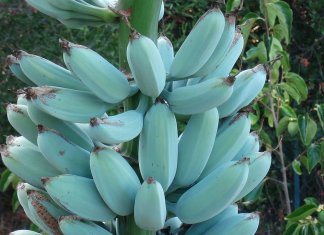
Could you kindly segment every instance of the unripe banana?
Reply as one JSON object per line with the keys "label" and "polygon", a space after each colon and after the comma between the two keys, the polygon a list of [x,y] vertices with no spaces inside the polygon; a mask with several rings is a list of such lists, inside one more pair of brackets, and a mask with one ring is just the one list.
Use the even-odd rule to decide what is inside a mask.
{"label": "unripe banana", "polygon": [[30,54],[24,51],[19,51],[17,58],[19,59],[19,63],[22,70],[25,75],[35,84],[39,86],[46,86],[44,85],[62,87],[79,90],[88,90],[81,81],[73,76],[70,71],[42,57]]}
{"label": "unripe banana", "polygon": [[34,217],[31,212],[28,205],[28,198],[27,191],[31,190],[36,191],[40,191],[45,192],[27,183],[19,183],[17,186],[16,191],[17,189],[17,197],[20,204],[22,206],[25,213],[30,220],[39,227],[41,226],[38,222]]}
{"label": "unripe banana", "polygon": [[254,213],[243,213],[233,216],[232,216],[226,219],[224,219],[222,223],[219,223],[207,231],[204,235],[213,235],[217,234],[228,235],[254,235],[257,230],[259,223],[259,218],[258,214]]}
{"label": "unripe banana", "polygon": [[158,20],[161,20],[163,18],[164,14],[164,4],[163,0],[162,0],[161,5],[160,11],[159,15]]}
{"label": "unripe banana", "polygon": [[18,60],[15,56],[11,55],[8,55],[6,59],[6,65],[8,65],[12,73],[20,80],[26,84],[30,86],[35,86],[35,84],[26,76],[22,70]]}
{"label": "unripe banana", "polygon": [[95,184],[101,196],[105,202],[116,214],[124,216],[132,214],[134,209],[135,196],[141,184],[134,170],[124,158],[112,149],[106,148],[97,147],[92,151],[90,159],[90,164],[91,170]]}
{"label": "unripe banana", "polygon": [[180,138],[178,146],[178,161],[176,175],[172,184],[176,185],[180,187],[188,186],[196,181],[203,170],[207,162],[213,147],[215,139],[218,126],[218,112],[216,107],[208,111],[191,116],[188,123],[185,128],[185,129]]}
{"label": "unripe banana", "polygon": [[264,65],[259,65],[255,67],[241,72],[235,76],[236,78],[233,88],[233,93],[231,97],[224,103],[218,107],[221,118],[231,115],[247,105],[255,98],[262,89],[265,83],[267,74]]}
{"label": "unripe banana", "polygon": [[34,103],[30,101],[29,100],[27,104],[28,108],[28,113],[31,119],[36,125],[41,124],[47,127],[55,130],[58,131],[68,138],[69,140],[83,148],[89,151],[91,151],[94,146],[92,141],[89,136],[76,125],[76,124],[69,122],[64,121],[60,119],[54,117],[50,115],[36,107]]}
{"label": "unripe banana", "polygon": [[75,90],[64,88],[58,87],[44,86],[42,87],[34,87],[25,89],[26,98],[32,102],[36,107],[49,114],[57,118],[65,121],[76,122],[89,122],[90,119],[94,117],[99,117],[104,114],[110,105],[110,104],[105,103],[95,96],[88,92]]}
{"label": "unripe banana", "polygon": [[164,91],[162,95],[168,102],[172,111],[178,114],[188,115],[201,113],[218,106],[225,102],[231,95],[233,91],[233,84],[235,79],[234,77],[220,78],[216,77],[213,79],[207,80],[203,82],[190,86],[181,87],[176,89],[171,92]]}
{"label": "unripe banana", "polygon": [[148,177],[143,183],[136,194],[134,210],[134,216],[136,225],[141,228],[146,230],[155,231],[162,229],[165,222],[166,216],[166,207],[164,194],[163,189],[160,183],[152,178],[153,177]]}
{"label": "unripe banana", "polygon": [[249,193],[256,187],[257,187],[267,174],[270,168],[271,164],[271,153],[269,152],[264,152],[260,153],[249,154],[245,157],[247,157],[250,159],[249,170],[249,175],[246,183],[241,192],[236,197],[235,201],[238,201]]}
{"label": "unripe banana", "polygon": [[11,125],[16,131],[27,139],[32,143],[37,145],[37,131],[36,126],[32,121],[28,115],[27,106],[23,105],[8,104],[6,108],[7,112],[7,116],[8,120]]}
{"label": "unripe banana", "polygon": [[64,50],[63,57],[66,64],[70,71],[77,77],[98,97],[104,101],[108,103],[118,103],[125,99],[129,95],[130,91],[130,87],[126,76],[120,71],[116,68],[104,58],[96,52],[84,46],[75,44],[61,39],[61,44]]}
{"label": "unripe banana", "polygon": [[173,46],[170,40],[165,36],[160,36],[157,41],[157,46],[164,64],[165,70],[167,74],[169,73],[171,65],[173,61],[174,57],[174,51]]}
{"label": "unripe banana", "polygon": [[[40,228],[50,235],[63,235],[59,228],[56,216],[53,214],[58,213],[59,213],[59,209],[55,209],[53,205],[49,205],[49,199],[47,198],[42,194],[36,191],[29,191],[27,192],[28,198],[28,206],[31,214],[36,221]],[[64,213],[60,215],[66,215],[66,213],[61,212]],[[43,204],[46,203],[46,205]]]}
{"label": "unripe banana", "polygon": [[242,52],[244,45],[244,41],[243,36],[238,28],[237,27],[235,35],[230,47],[227,52],[226,55],[219,65],[215,68],[213,72],[209,73],[203,80],[213,79],[216,76],[228,76],[233,68],[237,60],[240,56]]}
{"label": "unripe banana", "polygon": [[[202,173],[198,179],[202,179],[210,173],[220,165],[224,163],[232,160],[243,146],[249,134],[250,129],[251,127],[251,123],[246,113],[240,113],[227,120],[227,123],[223,124],[219,129],[217,134],[212,151],[210,155],[207,163]],[[226,128],[223,126],[224,125],[226,126]]]}
{"label": "unripe banana", "polygon": [[6,137],[6,144],[12,146],[18,146],[30,148],[36,151],[39,151],[39,148],[24,137],[22,136],[18,136],[18,137],[10,135]]}
{"label": "unripe banana", "polygon": [[177,232],[175,231],[181,227],[183,223],[181,221],[178,217],[173,217],[171,218],[170,218],[165,221],[163,229],[166,229],[170,232],[167,234],[173,234]]}
{"label": "unripe banana", "polygon": [[246,156],[248,154],[258,152],[260,147],[259,138],[258,134],[255,132],[250,132],[243,146],[242,147],[233,159],[234,160],[240,160]]}
{"label": "unripe banana", "polygon": [[140,134],[143,127],[143,113],[139,112],[135,110],[131,110],[112,116],[101,118],[92,118],[88,127],[88,132],[92,139],[94,139],[106,144],[117,144],[121,143],[126,142],[133,139]]}
{"label": "unripe banana", "polygon": [[[236,18],[231,15],[227,17],[226,16],[225,21],[224,29],[223,31],[220,40],[209,59],[208,60],[195,74],[195,76],[204,76],[210,73],[216,69],[223,60],[231,45],[235,35],[235,22]],[[224,75],[227,76],[227,74]]]}
{"label": "unripe banana", "polygon": [[210,219],[200,223],[194,224],[186,231],[185,235],[192,235],[205,234],[209,229],[213,227],[218,223],[222,223],[223,220],[232,216],[238,214],[238,207],[235,203],[235,205],[231,205],[215,216]]}
{"label": "unripe banana", "polygon": [[38,136],[37,140],[38,146],[40,151],[44,156],[55,168],[64,173],[73,174],[90,178],[92,177],[89,164],[90,158],[90,152],[84,149],[73,143],[60,133],[52,129],[47,128],[42,125],[38,125]]}
{"label": "unripe banana", "polygon": [[41,178],[47,176],[55,176],[61,174],[58,170],[53,167],[44,157],[41,153],[34,149],[26,146],[18,145],[12,145],[0,145],[0,151],[4,165],[11,171],[19,177],[28,183],[36,187],[41,188],[43,187],[41,182]]}
{"label": "unripe banana", "polygon": [[149,109],[145,116],[143,129],[140,135],[139,142],[139,150],[138,154],[140,171],[143,179],[147,179],[149,177],[154,177],[162,186],[165,192],[168,189],[174,178],[177,166],[178,145],[177,137],[178,139],[177,126],[175,116],[170,110],[167,104],[162,100],[157,100],[155,104]]}
{"label": "unripe banana", "polygon": [[16,101],[17,105],[26,105],[27,107],[28,102],[24,94],[18,94],[17,97],[17,103]]}
{"label": "unripe banana", "polygon": [[64,10],[60,8],[58,8],[52,5],[52,1],[50,0],[41,0],[43,1],[35,0],[26,0],[27,3],[38,10],[39,11],[54,18],[66,20],[73,19],[78,19],[97,20],[101,20],[97,16],[93,16],[88,14],[80,14],[79,12],[72,10]]}
{"label": "unripe banana", "polygon": [[154,98],[158,97],[165,86],[166,77],[166,73],[162,59],[158,49],[154,42],[151,39],[136,32],[133,33],[127,47],[127,58],[130,69],[133,75],[137,85],[143,94]]}
{"label": "unripe banana", "polygon": [[200,18],[190,33],[185,40],[176,54],[173,62],[171,66],[170,73],[167,80],[177,80],[185,78],[192,75],[198,71],[208,60],[212,54],[218,43],[221,37],[222,33],[224,29],[225,19],[223,13],[218,9],[213,9],[208,11],[202,16]]}
{"label": "unripe banana", "polygon": [[75,216],[63,216],[59,218],[59,226],[64,235],[77,235],[75,234],[84,235],[112,235],[112,233],[111,233],[100,226],[90,221],[82,219],[81,217]]}
{"label": "unripe banana", "polygon": [[249,171],[248,166],[248,160],[244,160],[237,162],[228,162],[217,168],[195,185],[193,186],[184,193],[177,202],[176,207],[176,214],[182,222],[191,224],[194,223],[199,223],[210,219],[222,211],[231,204],[240,191],[241,191],[247,180]]}
{"label": "unripe banana", "polygon": [[97,190],[93,180],[84,177],[72,175],[62,175],[55,177],[47,177],[42,179],[44,186],[46,190],[54,201],[58,204],[72,213],[77,215],[83,218],[95,221],[108,221],[112,219],[116,216],[111,210],[104,202]]}
{"label": "unripe banana", "polygon": [[15,231],[10,233],[9,235],[40,235],[42,234],[29,230],[17,230]]}

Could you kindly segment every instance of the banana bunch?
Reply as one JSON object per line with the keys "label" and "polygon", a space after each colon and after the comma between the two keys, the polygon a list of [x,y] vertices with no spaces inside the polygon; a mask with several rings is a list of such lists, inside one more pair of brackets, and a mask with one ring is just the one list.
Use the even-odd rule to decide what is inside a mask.
{"label": "banana bunch", "polygon": [[[245,107],[256,97],[266,82],[267,67],[261,64],[232,76],[231,71],[241,53],[244,44],[242,35],[232,15],[225,15],[217,8],[205,12],[175,54],[170,40],[161,35],[156,42],[132,29],[126,53],[131,75],[126,75],[98,53],[88,47],[61,40],[60,44],[63,50],[63,57],[66,68],[41,57],[23,51],[7,57],[7,64],[14,75],[29,86],[18,91],[17,103],[7,104],[7,116],[10,123],[21,136],[9,136],[5,144],[0,145],[1,158],[5,165],[25,182],[18,185],[18,198],[27,216],[44,232],[55,235],[90,234],[120,234],[133,228],[124,228],[125,221],[148,234],[186,234],[190,235],[209,234],[234,234],[251,235],[256,233],[260,217],[255,213],[239,213],[236,203],[253,190],[267,174],[271,165],[271,153],[261,152],[257,133],[251,132],[251,122]],[[114,19],[116,15],[111,11],[117,6],[114,0],[47,0],[41,1],[27,0],[32,6],[72,27],[101,24]],[[123,147],[129,144],[137,147],[130,155],[123,156]],[[38,234],[31,231],[19,230],[11,234]],[[131,110],[127,104],[130,100],[132,104],[137,104],[137,108]],[[164,14],[162,5],[160,15]]]}

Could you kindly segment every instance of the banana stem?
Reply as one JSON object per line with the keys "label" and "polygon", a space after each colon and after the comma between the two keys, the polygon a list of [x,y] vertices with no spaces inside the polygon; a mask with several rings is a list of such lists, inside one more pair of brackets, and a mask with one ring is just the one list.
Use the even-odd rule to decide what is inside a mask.
{"label": "banana stem", "polygon": [[[126,6],[121,10],[129,10],[130,7],[131,16],[129,20],[132,27],[141,34],[151,38],[156,43],[158,31],[158,19],[162,0],[123,0],[121,7]],[[156,231],[149,231],[141,229],[136,226],[133,215],[125,217],[119,217],[117,221],[117,235],[155,235]],[[119,67],[127,73],[129,70],[126,53],[129,38],[130,30],[125,22],[121,20],[119,31]],[[127,153],[133,158],[137,159],[138,137],[133,140],[122,144],[121,147],[121,151]],[[124,110],[136,109],[138,107],[139,97],[137,95],[131,97],[124,102]],[[139,107],[141,112],[145,107],[143,105]]]}

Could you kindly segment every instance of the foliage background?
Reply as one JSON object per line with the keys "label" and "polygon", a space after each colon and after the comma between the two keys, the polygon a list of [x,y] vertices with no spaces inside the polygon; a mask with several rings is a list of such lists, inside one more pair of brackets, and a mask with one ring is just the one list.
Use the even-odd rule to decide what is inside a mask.
{"label": "foliage background", "polygon": [[[7,121],[5,109],[5,103],[16,102],[15,90],[24,86],[19,80],[15,79],[5,65],[5,59],[8,54],[12,54],[16,49],[21,49],[33,54],[39,55],[62,65],[62,53],[58,43],[58,38],[64,38],[75,43],[82,44],[94,49],[117,66],[118,53],[117,36],[119,30],[110,25],[99,28],[87,28],[81,31],[68,29],[57,21],[42,14],[27,6],[24,1],[14,0],[0,2],[0,58],[1,62],[0,85],[0,143],[5,143],[5,136],[16,133]],[[324,18],[324,2],[315,0],[306,1],[298,0],[288,0],[287,2],[293,11],[293,22],[291,44],[285,48],[289,53],[291,66],[291,71],[300,74],[305,80],[309,89],[308,98],[298,106],[298,113],[309,113],[313,116],[317,116],[313,108],[315,103],[324,103],[324,76],[323,72],[324,50]],[[201,0],[167,0],[166,5],[166,11],[164,19],[160,24],[160,31],[170,38],[174,45],[175,49],[178,49],[185,37],[201,14],[216,2],[215,1]],[[263,225],[260,229],[260,234],[280,234],[285,226],[282,193],[278,184],[268,181],[263,190],[263,194],[255,203],[242,205],[244,209],[252,210],[256,209],[260,211],[264,220]],[[287,172],[290,192],[294,208],[299,207],[302,199],[311,196],[315,197],[323,203],[324,194],[323,183],[323,171],[318,167],[310,173],[298,176],[289,168]],[[11,212],[11,206],[13,189],[10,187],[5,193],[0,193],[0,234],[6,234],[13,229],[28,226],[28,222],[24,221],[24,216],[21,212],[13,216]],[[295,140],[287,140],[285,144],[285,154],[287,162],[292,162],[299,152],[300,144]],[[258,1],[246,1],[241,16],[248,11],[260,13]],[[273,179],[280,178],[280,169],[278,159],[274,159],[270,174]],[[249,39],[246,50],[254,46],[258,31]],[[294,192],[297,182],[300,186],[298,192]],[[6,169],[0,164],[0,173]],[[259,31],[266,30],[261,27]],[[323,135],[322,131],[317,135]]]}

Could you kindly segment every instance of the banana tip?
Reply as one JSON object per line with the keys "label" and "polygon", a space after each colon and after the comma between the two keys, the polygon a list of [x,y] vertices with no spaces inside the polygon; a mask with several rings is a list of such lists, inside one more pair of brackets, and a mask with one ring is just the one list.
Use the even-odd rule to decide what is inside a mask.
{"label": "banana tip", "polygon": [[49,180],[50,182],[50,177],[43,177],[42,176],[41,181],[43,184],[44,185],[48,184]]}
{"label": "banana tip", "polygon": [[156,181],[155,181],[153,177],[148,177],[146,181],[148,184],[155,184]]}
{"label": "banana tip", "polygon": [[5,63],[5,67],[10,66],[14,64],[18,64],[19,63],[17,58],[13,55],[8,55],[6,58]]}

